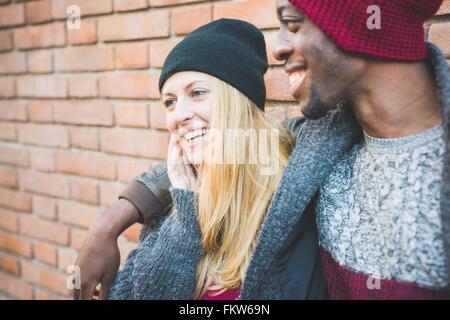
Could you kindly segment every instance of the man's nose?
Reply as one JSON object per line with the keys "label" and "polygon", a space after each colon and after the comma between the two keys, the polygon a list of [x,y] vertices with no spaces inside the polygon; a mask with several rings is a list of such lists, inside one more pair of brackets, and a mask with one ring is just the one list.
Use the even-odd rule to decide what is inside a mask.
{"label": "man's nose", "polygon": [[272,49],[272,53],[275,59],[279,61],[283,61],[287,60],[292,53],[293,52],[293,48],[290,42],[283,38],[282,34],[280,33],[279,33],[274,44]]}

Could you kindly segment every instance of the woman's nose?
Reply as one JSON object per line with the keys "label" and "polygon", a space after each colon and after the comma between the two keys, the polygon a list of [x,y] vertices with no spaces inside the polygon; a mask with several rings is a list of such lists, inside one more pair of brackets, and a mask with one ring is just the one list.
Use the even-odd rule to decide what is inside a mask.
{"label": "woman's nose", "polygon": [[173,114],[175,122],[177,127],[190,120],[194,117],[195,114],[192,109],[188,103],[183,103],[183,101],[179,101],[176,106]]}

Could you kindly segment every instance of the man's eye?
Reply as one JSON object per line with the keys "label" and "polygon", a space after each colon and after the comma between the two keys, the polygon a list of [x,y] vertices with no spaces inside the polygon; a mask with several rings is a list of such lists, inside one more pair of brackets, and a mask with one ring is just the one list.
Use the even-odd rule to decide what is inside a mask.
{"label": "man's eye", "polygon": [[297,20],[283,20],[282,22],[287,28],[290,32],[294,32],[298,31],[303,21],[299,19]]}

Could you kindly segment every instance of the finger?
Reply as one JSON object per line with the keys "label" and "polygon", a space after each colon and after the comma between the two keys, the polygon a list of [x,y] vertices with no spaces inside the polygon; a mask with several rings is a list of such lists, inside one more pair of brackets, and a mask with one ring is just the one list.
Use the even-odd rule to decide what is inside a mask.
{"label": "finger", "polygon": [[80,300],[81,298],[81,290],[79,289],[74,289],[73,292],[73,299],[76,300]]}
{"label": "finger", "polygon": [[190,187],[191,190],[194,190],[196,186],[197,177],[195,175],[193,167],[189,162],[187,158],[187,155],[184,155],[185,159],[185,164],[186,162],[185,169],[184,167],[186,177],[188,180]]}
{"label": "finger", "polygon": [[95,289],[97,284],[88,284],[86,285],[81,287],[81,299],[84,300],[89,300],[93,297]]}
{"label": "finger", "polygon": [[106,300],[107,296],[108,296],[109,290],[115,278],[116,273],[114,271],[113,273],[105,275],[104,279],[102,280],[102,284],[100,290],[100,294],[99,296],[101,300]]}
{"label": "finger", "polygon": [[91,299],[96,300],[98,300],[100,293],[98,289],[96,288],[94,291],[92,296]]}
{"label": "finger", "polygon": [[177,138],[175,134],[172,134],[171,137],[169,144],[168,151],[168,160],[170,161],[171,165],[176,165],[179,161],[180,153],[180,149],[177,142]]}

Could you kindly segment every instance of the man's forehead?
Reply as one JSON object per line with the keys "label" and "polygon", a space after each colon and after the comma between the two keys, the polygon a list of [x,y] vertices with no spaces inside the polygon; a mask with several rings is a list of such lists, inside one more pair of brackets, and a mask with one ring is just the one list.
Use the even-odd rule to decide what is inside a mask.
{"label": "man's forehead", "polygon": [[277,11],[280,15],[280,13],[287,10],[293,12],[298,12],[297,8],[293,5],[287,0],[277,0]]}

